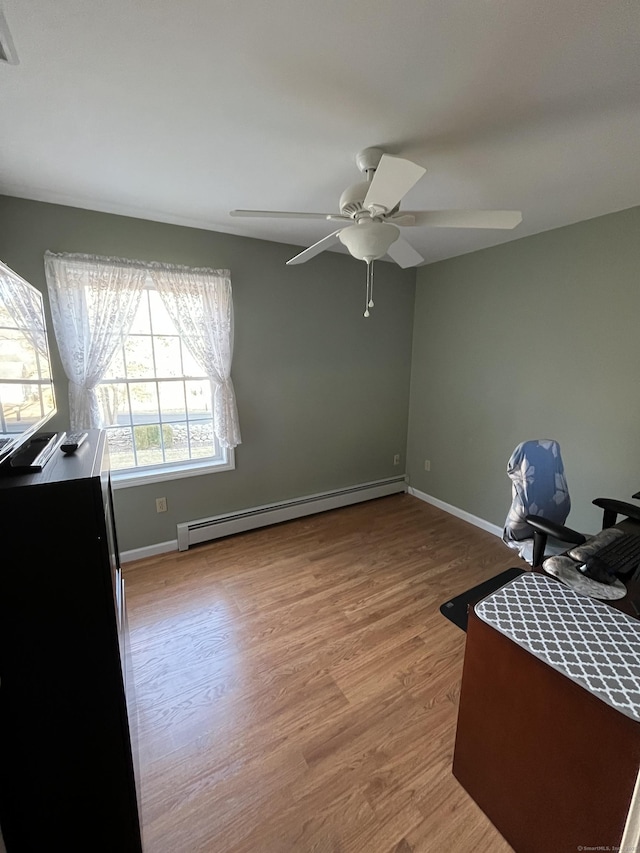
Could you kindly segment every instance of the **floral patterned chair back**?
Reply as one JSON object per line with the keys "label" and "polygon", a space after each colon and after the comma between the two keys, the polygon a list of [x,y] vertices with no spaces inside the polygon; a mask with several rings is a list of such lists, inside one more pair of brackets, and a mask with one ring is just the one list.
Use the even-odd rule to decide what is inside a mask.
{"label": "floral patterned chair back", "polygon": [[559,445],[557,441],[548,439],[524,441],[516,447],[507,463],[507,472],[512,482],[512,504],[505,522],[502,539],[510,547],[517,551],[520,557],[531,564],[533,560],[533,529],[526,521],[526,515],[536,515],[563,525],[570,512],[571,504]]}

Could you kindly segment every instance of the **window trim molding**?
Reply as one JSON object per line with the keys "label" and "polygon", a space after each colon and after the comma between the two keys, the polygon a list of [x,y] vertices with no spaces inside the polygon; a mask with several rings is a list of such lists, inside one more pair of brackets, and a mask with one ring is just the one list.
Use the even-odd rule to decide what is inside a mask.
{"label": "window trim molding", "polygon": [[235,448],[222,449],[226,457],[223,461],[215,462],[210,459],[200,461],[191,459],[174,465],[168,464],[163,468],[149,466],[145,474],[143,468],[121,472],[116,469],[111,471],[112,486],[114,490],[180,479],[225,471],[235,470]]}

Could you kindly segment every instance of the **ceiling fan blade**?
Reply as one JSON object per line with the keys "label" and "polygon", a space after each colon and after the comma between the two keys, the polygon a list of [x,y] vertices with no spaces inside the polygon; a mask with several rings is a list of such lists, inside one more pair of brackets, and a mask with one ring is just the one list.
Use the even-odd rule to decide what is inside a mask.
{"label": "ceiling fan blade", "polygon": [[362,206],[366,209],[372,206],[383,208],[390,212],[425,173],[426,169],[408,160],[383,154],[377,167]]}
{"label": "ceiling fan blade", "polygon": [[421,263],[424,259],[404,238],[398,237],[390,246],[387,253],[400,267],[405,268],[416,266]]}
{"label": "ceiling fan blade", "polygon": [[385,217],[384,221],[400,226],[410,226],[415,225],[415,216],[410,213],[405,213],[404,211],[400,211],[392,215]]}
{"label": "ceiling fan blade", "polygon": [[306,262],[307,261],[338,241],[338,235],[344,229],[339,229],[306,249],[286,262],[287,265],[294,265]]}
{"label": "ceiling fan blade", "polygon": [[316,219],[349,219],[349,217],[340,214],[305,212],[277,211],[249,210],[243,210],[232,210],[229,215],[235,217],[249,217],[272,218],[293,218]]}
{"label": "ceiling fan blade", "polygon": [[[401,211],[397,219],[390,217],[388,221],[399,225],[462,228],[511,229],[517,226],[523,220],[521,211],[497,210],[434,210],[432,211]],[[401,221],[402,216],[413,217],[414,221]]]}

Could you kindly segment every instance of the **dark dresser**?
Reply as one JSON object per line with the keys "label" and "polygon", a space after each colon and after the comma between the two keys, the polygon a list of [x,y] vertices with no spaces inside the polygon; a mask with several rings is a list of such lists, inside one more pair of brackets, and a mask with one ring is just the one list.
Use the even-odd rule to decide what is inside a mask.
{"label": "dark dresser", "polygon": [[14,474],[2,467],[0,479],[0,826],[7,853],[39,853],[51,849],[116,853],[142,850],[136,778],[135,709],[128,660],[125,596],[118,551],[105,433],[90,429],[89,436],[74,455],[65,456],[59,449],[40,472]]}

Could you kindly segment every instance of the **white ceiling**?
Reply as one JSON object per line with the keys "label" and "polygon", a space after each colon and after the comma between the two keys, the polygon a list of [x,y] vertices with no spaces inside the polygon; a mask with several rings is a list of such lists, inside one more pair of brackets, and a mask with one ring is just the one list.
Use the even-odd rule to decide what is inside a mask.
{"label": "white ceiling", "polygon": [[358,150],[373,145],[426,166],[427,173],[402,201],[405,209],[490,208],[522,210],[523,222],[513,231],[407,228],[401,234],[430,262],[640,204],[640,4],[635,0],[0,0],[19,64],[0,64],[0,193],[306,246],[335,230],[335,224],[317,220],[240,219],[228,217],[233,208],[337,212],[340,192],[362,178],[354,162]]}

